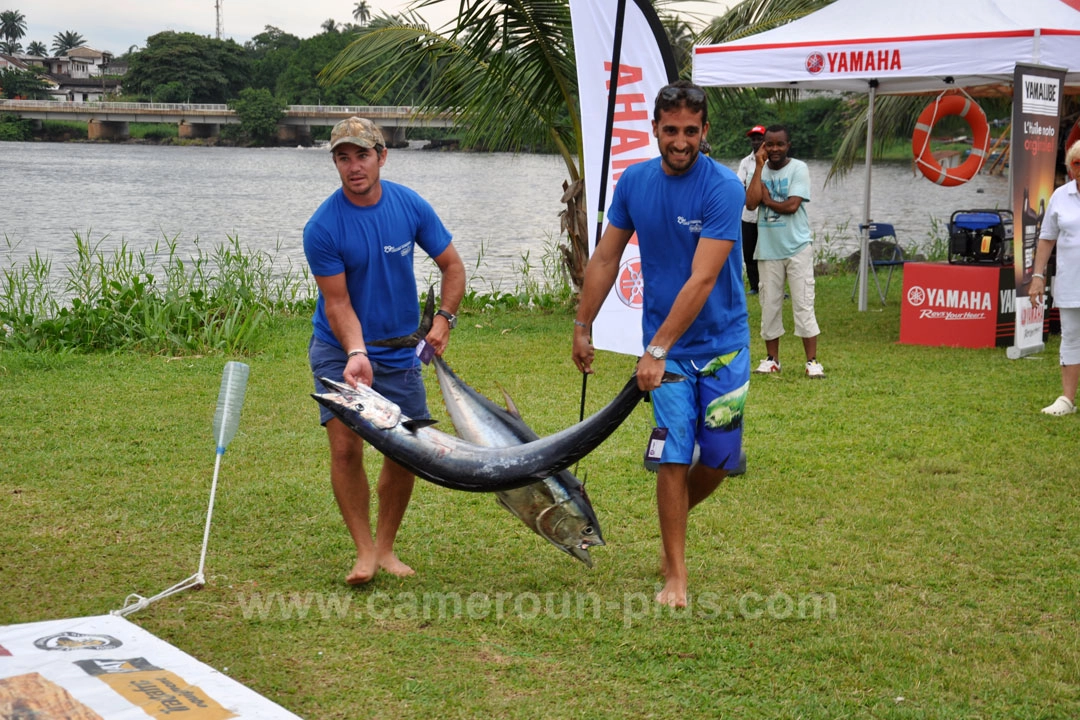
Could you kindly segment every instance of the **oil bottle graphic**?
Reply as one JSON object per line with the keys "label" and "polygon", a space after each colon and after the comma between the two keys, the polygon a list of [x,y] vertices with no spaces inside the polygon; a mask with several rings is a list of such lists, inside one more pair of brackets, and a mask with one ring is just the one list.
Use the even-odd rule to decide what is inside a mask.
{"label": "oil bottle graphic", "polygon": [[1022,216],[1022,261],[1023,273],[1021,282],[1024,286],[1031,281],[1034,268],[1034,261],[1037,239],[1037,235],[1041,218],[1030,205],[1029,191],[1026,187],[1023,193]]}
{"label": "oil bottle graphic", "polygon": [[[1037,216],[1036,235],[1036,255],[1037,253],[1037,248],[1041,231],[1041,227],[1045,216],[1045,210],[1046,202],[1045,198],[1040,198],[1039,209]],[[1047,262],[1048,267],[1044,271],[1046,278],[1044,285],[1048,290],[1048,292],[1052,294],[1050,287],[1053,279],[1052,263]]]}

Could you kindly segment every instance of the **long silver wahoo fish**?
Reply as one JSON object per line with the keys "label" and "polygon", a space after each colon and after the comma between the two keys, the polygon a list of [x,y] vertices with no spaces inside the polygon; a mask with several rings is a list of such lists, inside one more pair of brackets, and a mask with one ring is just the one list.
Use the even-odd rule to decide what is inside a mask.
{"label": "long silver wahoo fish", "polygon": [[[569,470],[562,470],[554,475],[518,488],[495,492],[497,501],[539,536],[591,568],[594,564],[588,548],[604,544],[598,520],[582,483]],[[508,409],[504,409],[463,381],[441,357],[434,357],[435,369],[447,411],[459,436],[471,442],[492,447],[509,447],[540,439],[524,421],[507,395]]]}
{"label": "long silver wahoo fish", "polygon": [[[630,414],[645,394],[637,388],[636,378],[632,376],[613,401],[596,413],[578,424],[547,437],[508,448],[484,447],[432,428],[433,421],[411,419],[403,414],[398,406],[369,387],[361,385],[356,388],[324,377],[318,379],[335,392],[311,394],[315,399],[377,450],[425,480],[452,489],[476,492],[493,492],[517,488],[558,473],[589,453],[608,437]],[[685,379],[680,375],[666,372],[664,382],[675,382]]]}

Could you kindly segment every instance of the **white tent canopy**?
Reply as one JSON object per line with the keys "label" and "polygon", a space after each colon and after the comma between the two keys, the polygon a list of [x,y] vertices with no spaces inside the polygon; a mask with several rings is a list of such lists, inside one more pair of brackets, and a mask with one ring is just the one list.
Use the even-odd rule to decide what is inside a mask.
{"label": "white tent canopy", "polygon": [[[694,47],[693,78],[698,85],[869,92],[865,221],[870,221],[870,173],[874,93],[936,93],[954,87],[969,88],[988,85],[1011,85],[1016,63],[1047,65],[1067,69],[1066,88],[1080,86],[1080,0],[906,0],[892,4],[874,0],[840,0],[785,26],[727,43]],[[859,310],[866,310],[866,271],[868,239],[864,233],[860,247]]]}
{"label": "white tent canopy", "polygon": [[1015,63],[1031,63],[1070,69],[1065,85],[1080,85],[1080,0],[906,0],[889,4],[877,0],[838,0],[827,7],[781,27],[724,44],[694,47],[693,78],[698,85],[814,89],[865,92],[870,80],[876,80],[878,93],[926,92],[999,83],[1011,84]]}

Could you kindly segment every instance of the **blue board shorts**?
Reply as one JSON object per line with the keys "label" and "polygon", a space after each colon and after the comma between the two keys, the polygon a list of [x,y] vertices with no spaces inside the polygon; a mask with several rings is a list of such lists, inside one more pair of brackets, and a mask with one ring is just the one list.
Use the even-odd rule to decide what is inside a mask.
{"label": "blue board shorts", "polygon": [[[390,367],[372,360],[373,374],[373,389],[399,406],[403,414],[413,419],[426,419],[430,417],[426,401],[426,393],[420,364],[407,368]],[[312,336],[309,346],[309,362],[314,377],[315,393],[334,392],[319,382],[318,377],[325,377],[344,383],[343,373],[348,359],[344,350]],[[320,403],[320,424],[324,425],[336,416]]]}
{"label": "blue board shorts", "polygon": [[692,464],[695,445],[700,446],[700,462],[710,468],[735,470],[740,462],[744,408],[750,380],[750,348],[743,349],[709,359],[693,360],[666,360],[666,370],[686,376],[684,382],[666,383],[650,393],[656,426],[669,429],[659,463]]}

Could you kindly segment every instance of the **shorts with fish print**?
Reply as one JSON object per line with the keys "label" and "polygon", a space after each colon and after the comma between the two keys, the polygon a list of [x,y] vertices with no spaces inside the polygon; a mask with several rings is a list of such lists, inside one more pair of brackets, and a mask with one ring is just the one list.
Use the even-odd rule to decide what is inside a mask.
{"label": "shorts with fish print", "polygon": [[684,382],[666,383],[650,393],[656,426],[669,429],[660,460],[661,463],[691,464],[696,444],[700,448],[700,462],[708,467],[731,470],[736,469],[740,461],[744,406],[749,387],[750,371],[749,347],[710,359],[694,360],[666,360],[666,370],[686,376]]}
{"label": "shorts with fish print", "polygon": [[[403,414],[413,419],[425,419],[430,417],[426,401],[426,393],[420,365],[408,368],[391,367],[372,361],[374,390],[399,406]],[[344,383],[343,373],[348,359],[345,351],[313,336],[309,344],[309,362],[314,376],[315,392],[320,394],[330,392],[317,378],[324,377]],[[336,416],[320,403],[320,424],[324,425]]]}

